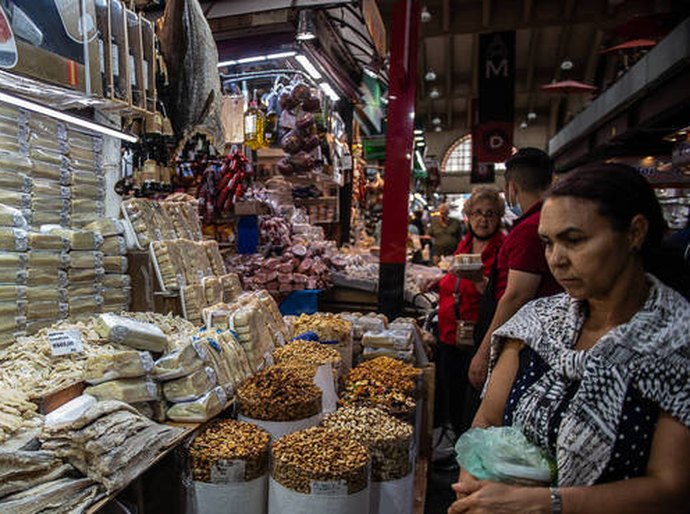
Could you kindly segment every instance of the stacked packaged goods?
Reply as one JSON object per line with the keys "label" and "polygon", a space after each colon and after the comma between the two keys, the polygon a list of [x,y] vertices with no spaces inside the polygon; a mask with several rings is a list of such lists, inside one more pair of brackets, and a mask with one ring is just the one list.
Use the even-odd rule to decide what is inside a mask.
{"label": "stacked packaged goods", "polygon": [[127,273],[127,248],[124,236],[125,228],[121,221],[109,218],[100,218],[86,225],[85,229],[99,233],[103,241],[101,246],[103,274],[101,280],[101,293],[103,300],[102,312],[119,312],[128,310],[131,299],[131,282],[130,277]]}

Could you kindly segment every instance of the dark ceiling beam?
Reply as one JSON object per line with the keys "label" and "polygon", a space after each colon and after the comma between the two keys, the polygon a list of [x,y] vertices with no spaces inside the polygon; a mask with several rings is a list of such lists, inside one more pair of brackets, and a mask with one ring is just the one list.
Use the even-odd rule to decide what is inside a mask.
{"label": "dark ceiling beam", "polygon": [[534,29],[530,31],[530,35],[528,51],[528,56],[526,72],[526,81],[525,89],[530,95],[528,102],[528,109],[532,108],[533,96],[532,88],[533,89],[536,64],[536,59],[539,43],[540,29]]}
{"label": "dark ceiling beam", "polygon": [[523,7],[523,15],[522,19],[523,23],[528,23],[531,21],[533,8],[534,0],[524,0]]}
{"label": "dark ceiling beam", "polygon": [[427,47],[426,38],[421,38],[419,46],[419,61],[418,68],[419,72],[418,74],[419,78],[418,99],[419,100],[425,99],[427,97],[426,84],[424,77],[426,73],[427,69]]}
{"label": "dark ceiling beam", "polygon": [[[572,29],[572,24],[564,24],[560,34],[557,49],[557,57],[554,72],[554,80],[558,81],[561,77],[562,71],[561,64],[567,55]],[[556,133],[558,120],[558,111],[561,98],[560,96],[556,96],[551,101],[551,105],[549,121],[549,129],[548,136],[551,137]],[[574,4],[574,0],[567,0],[564,14],[567,14],[570,2]]]}
{"label": "dark ceiling beam", "polygon": [[446,108],[449,129],[453,127],[453,100],[454,96],[453,91],[454,57],[454,35],[449,33],[446,38],[446,64],[445,68],[446,72],[446,85],[445,89],[446,99]]}
{"label": "dark ceiling beam", "polygon": [[[563,10],[550,16],[546,14],[534,16],[526,22],[520,13],[512,17],[499,12],[495,5],[490,11],[490,31],[514,30],[562,26],[564,22],[564,13],[571,12],[569,24],[593,24],[605,30],[611,29],[625,21],[626,17],[619,13],[616,17],[602,16],[598,10],[589,8],[577,9],[577,0],[568,0]],[[443,35],[449,32],[459,35],[483,32],[483,3],[471,3],[457,2],[453,4],[452,15],[448,16],[444,13],[451,8],[446,6],[450,0],[443,0],[442,15],[432,17],[431,21],[423,25],[424,37],[431,37]],[[600,0],[580,0],[582,4],[588,4],[595,3],[598,7]],[[477,6],[473,10],[472,6]]]}
{"label": "dark ceiling beam", "polygon": [[471,57],[471,75],[469,87],[469,93],[466,98],[467,128],[471,127],[473,123],[472,100],[477,97],[479,74],[479,34],[472,34]]}
{"label": "dark ceiling beam", "polygon": [[490,26],[491,22],[492,0],[483,0],[482,7],[482,24],[484,28],[488,28]]}
{"label": "dark ceiling beam", "polygon": [[591,83],[594,81],[597,65],[600,58],[599,52],[604,38],[604,32],[600,29],[595,29],[592,43],[590,46],[590,52],[587,59],[585,69],[584,79],[586,83]]}

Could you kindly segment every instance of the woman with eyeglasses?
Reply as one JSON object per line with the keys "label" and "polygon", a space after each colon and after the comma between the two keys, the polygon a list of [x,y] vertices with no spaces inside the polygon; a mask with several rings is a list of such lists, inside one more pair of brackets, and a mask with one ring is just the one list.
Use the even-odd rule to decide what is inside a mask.
{"label": "woman with eyeglasses", "polygon": [[481,254],[482,269],[474,272],[449,272],[439,282],[439,338],[441,343],[438,348],[437,369],[438,380],[436,398],[437,426],[449,422],[457,436],[468,428],[478,404],[478,398],[468,385],[467,374],[473,351],[473,329],[478,317],[480,300],[494,262],[505,236],[499,227],[505,208],[504,201],[495,189],[484,186],[475,188],[463,208],[469,232],[459,244],[454,255],[467,254]]}

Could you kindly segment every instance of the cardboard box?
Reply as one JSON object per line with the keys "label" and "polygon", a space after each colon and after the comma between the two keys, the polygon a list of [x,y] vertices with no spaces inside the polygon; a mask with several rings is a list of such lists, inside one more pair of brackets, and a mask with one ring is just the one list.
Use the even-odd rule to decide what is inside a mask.
{"label": "cardboard box", "polygon": [[[81,1],[71,0],[5,0],[0,8],[4,11],[0,17],[0,25],[5,25],[0,38],[0,49],[5,51],[0,60],[0,67],[16,73],[98,96],[103,94],[97,38],[96,15],[94,0],[86,0],[86,11],[81,13]],[[16,48],[16,59],[3,58],[12,53],[12,47]],[[86,28],[86,45],[83,34]]]}

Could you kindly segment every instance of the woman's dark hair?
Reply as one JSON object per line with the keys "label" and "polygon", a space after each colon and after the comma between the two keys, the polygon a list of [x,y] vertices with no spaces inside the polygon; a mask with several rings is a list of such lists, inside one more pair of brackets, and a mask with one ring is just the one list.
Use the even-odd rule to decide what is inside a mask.
{"label": "woman's dark hair", "polygon": [[653,190],[645,178],[636,170],[630,166],[619,164],[598,164],[580,168],[566,174],[558,179],[547,193],[547,197],[572,197],[591,201],[597,204],[599,214],[609,220],[614,230],[623,231],[628,229],[633,218],[637,215],[642,215],[647,219],[649,227],[641,252],[646,270],[683,294],[687,295],[687,272],[684,263],[678,254],[662,244],[667,226],[660,205]]}

